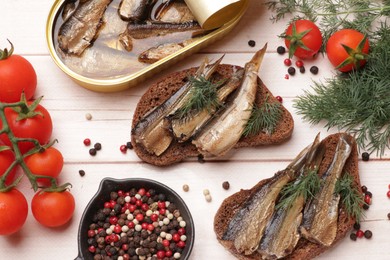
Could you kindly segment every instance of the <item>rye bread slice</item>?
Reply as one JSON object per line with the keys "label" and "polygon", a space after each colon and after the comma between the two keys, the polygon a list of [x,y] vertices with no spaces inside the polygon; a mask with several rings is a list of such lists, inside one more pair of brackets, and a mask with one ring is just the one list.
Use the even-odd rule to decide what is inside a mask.
{"label": "rye bread slice", "polygon": [[[188,76],[195,74],[197,68],[191,68],[185,70],[173,73],[154,83],[144,94],[139,101],[135,110],[132,123],[132,129],[137,124],[148,111],[155,107],[160,105],[174,93],[188,80]],[[184,143],[180,143],[173,141],[169,148],[160,156],[153,155],[147,152],[140,144],[136,142],[132,133],[131,139],[134,149],[139,158],[148,163],[159,166],[165,166],[179,162],[189,157],[197,157],[199,153],[194,145],[189,141]],[[283,114],[281,119],[274,132],[270,135],[263,132],[255,136],[242,137],[234,148],[243,147],[277,144],[288,140],[292,133],[294,126],[294,122],[292,117],[288,110],[282,106]],[[255,103],[260,106],[268,95],[268,102],[279,102],[258,77],[258,82],[259,88],[257,93]],[[213,75],[213,80],[218,81],[223,79],[227,79],[232,75],[234,67],[239,68],[239,66],[223,64],[217,68],[217,70]]]}
{"label": "rye bread slice", "polygon": [[[243,259],[247,260],[252,259],[262,259],[260,254],[257,251],[251,255],[247,256],[238,253],[234,246],[233,241],[222,240],[223,235],[230,221],[241,206],[250,195],[254,191],[259,187],[264,185],[272,179],[268,178],[261,181],[250,189],[245,190],[243,189],[227,198],[223,201],[214,218],[214,231],[219,242],[228,250],[239,259]],[[330,248],[316,244],[305,239],[301,238],[293,252],[283,259],[295,259],[299,260],[304,259],[311,259],[321,254]],[[326,171],[332,161],[339,138],[340,134],[334,134],[329,136],[322,141],[326,146],[326,151],[322,162],[319,171],[320,174]],[[358,152],[356,142],[354,141],[351,153],[344,166],[343,172],[350,174],[354,179],[356,187],[361,187],[358,168]],[[339,207],[338,226],[338,230],[333,246],[339,241],[344,238],[353,227],[355,220],[350,218],[343,207]],[[278,172],[277,174],[282,174],[282,172]]]}

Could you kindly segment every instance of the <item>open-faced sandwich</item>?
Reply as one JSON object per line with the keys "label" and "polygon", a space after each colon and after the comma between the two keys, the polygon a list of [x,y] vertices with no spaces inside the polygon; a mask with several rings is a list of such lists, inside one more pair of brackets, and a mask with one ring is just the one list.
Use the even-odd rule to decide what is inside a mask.
{"label": "open-faced sandwich", "polygon": [[356,142],[352,136],[343,133],[331,135],[320,142],[318,136],[312,144],[304,149],[285,169],[280,171],[270,178],[261,181],[250,190],[242,190],[225,199],[216,214],[214,221],[214,230],[220,243],[239,259],[311,259],[330,248],[343,238],[352,229],[353,225],[361,216],[363,200],[358,171],[358,163]]}
{"label": "open-faced sandwich", "polygon": [[132,126],[131,139],[136,153],[144,161],[159,166],[172,164],[181,161],[186,158],[201,155],[207,158],[223,156],[232,148],[273,144],[280,143],[288,139],[292,134],[294,123],[291,115],[269,91],[257,75],[266,49],[266,45],[262,50],[258,51],[251,60],[243,68],[235,65],[220,64],[222,58],[210,65],[206,59],[198,68],[193,68],[171,74],[151,86],[141,98],[134,113]]}

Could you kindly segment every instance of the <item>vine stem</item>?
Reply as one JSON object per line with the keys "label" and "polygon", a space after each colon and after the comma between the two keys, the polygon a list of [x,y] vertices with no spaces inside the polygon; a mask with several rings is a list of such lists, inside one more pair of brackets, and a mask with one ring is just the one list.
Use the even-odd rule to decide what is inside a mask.
{"label": "vine stem", "polygon": [[346,14],[347,15],[357,13],[361,13],[373,11],[381,11],[381,12],[385,11],[390,10],[390,6],[384,6],[382,7],[377,7],[361,9],[350,11],[339,12],[331,13],[316,13],[317,16],[334,16]]}
{"label": "vine stem", "polygon": [[[14,161],[0,178],[0,191],[3,192],[10,190],[14,187],[20,182],[21,178],[19,178],[10,185],[5,187],[5,181],[8,175],[11,173],[12,169],[18,165],[23,169],[24,175],[26,175],[30,182],[34,191],[37,191],[40,187],[37,182],[37,178],[45,178],[50,179],[51,184],[51,188],[56,189],[57,185],[55,178],[49,176],[35,175],[30,170],[25,163],[24,158],[35,153],[39,152],[43,149],[50,147],[56,140],[50,143],[46,146],[41,146],[36,139],[28,138],[17,138],[10,129],[9,124],[6,118],[5,111],[6,108],[12,108],[19,107],[23,110],[29,109],[25,101],[19,101],[21,102],[9,103],[4,103],[0,102],[0,117],[2,124],[2,128],[0,134],[6,134],[11,142],[11,146],[10,149],[12,149],[15,155],[15,159]],[[18,143],[22,141],[28,141],[34,143],[35,148],[32,148],[30,151],[23,155],[18,147]]]}

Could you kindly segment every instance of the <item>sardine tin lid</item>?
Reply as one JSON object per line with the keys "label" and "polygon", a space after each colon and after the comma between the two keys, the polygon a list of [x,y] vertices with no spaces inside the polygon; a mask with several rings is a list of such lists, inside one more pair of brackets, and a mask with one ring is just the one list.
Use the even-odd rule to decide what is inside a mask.
{"label": "sardine tin lid", "polygon": [[50,10],[46,25],[46,39],[48,46],[49,52],[56,65],[66,74],[78,84],[83,87],[90,90],[100,92],[113,92],[122,91],[138,84],[149,78],[155,74],[171,66],[175,63],[195,53],[220,39],[229,33],[240,20],[248,7],[249,0],[240,0],[240,11],[229,21],[219,28],[209,33],[178,51],[134,73],[117,78],[97,79],[87,77],[80,75],[69,68],[62,62],[55,49],[54,42],[54,31],[56,18],[59,16],[63,5],[68,1],[66,0],[56,0]]}

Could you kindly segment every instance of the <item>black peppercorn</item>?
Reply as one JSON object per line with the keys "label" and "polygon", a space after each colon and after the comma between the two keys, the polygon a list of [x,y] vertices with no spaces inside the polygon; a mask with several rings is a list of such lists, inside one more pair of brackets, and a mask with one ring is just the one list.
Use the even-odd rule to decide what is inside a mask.
{"label": "black peppercorn", "polygon": [[373,195],[372,194],[370,191],[368,191],[364,193],[371,198],[372,198]]}
{"label": "black peppercorn", "polygon": [[305,67],[303,66],[302,65],[299,69],[300,73],[305,73]]}
{"label": "black peppercorn", "polygon": [[390,213],[388,213],[387,216],[390,221]]}
{"label": "black peppercorn", "polygon": [[95,156],[97,152],[95,148],[91,148],[89,151],[89,154],[93,156]]}
{"label": "black peppercorn", "polygon": [[204,163],[205,162],[204,157],[202,154],[199,154],[198,157],[198,162],[200,163]]}
{"label": "black peppercorn", "polygon": [[282,55],[282,53],[283,55],[286,51],[285,47],[281,46],[278,46],[277,49],[277,53]]}
{"label": "black peppercorn", "polygon": [[366,203],[364,203],[362,207],[364,210],[368,210],[369,209],[369,205]]}
{"label": "black peppercorn", "polygon": [[357,239],[357,237],[356,233],[351,233],[350,235],[350,239],[354,241],[358,240]]}
{"label": "black peppercorn", "polygon": [[223,189],[228,190],[230,187],[230,183],[227,181],[223,182],[222,185]]}
{"label": "black peppercorn", "polygon": [[310,68],[310,72],[315,75],[318,74],[319,70],[317,66],[313,66]]}
{"label": "black peppercorn", "polygon": [[360,228],[360,224],[356,222],[353,226],[353,227],[355,230],[359,230]]}
{"label": "black peppercorn", "polygon": [[81,177],[85,176],[85,171],[83,170],[79,170],[79,174]]}
{"label": "black peppercorn", "polygon": [[372,232],[370,230],[366,230],[364,233],[364,237],[368,239],[372,238]]}
{"label": "black peppercorn", "polygon": [[293,75],[295,75],[296,69],[293,67],[289,67],[288,70],[288,74]]}
{"label": "black peppercorn", "polygon": [[369,161],[369,157],[370,157],[369,153],[365,152],[363,152],[362,155],[362,160],[365,161]]}
{"label": "black peppercorn", "polygon": [[131,142],[127,142],[126,145],[127,148],[131,150],[132,148],[133,150],[133,146]]}
{"label": "black peppercorn", "polygon": [[254,40],[250,40],[249,39],[248,44],[250,47],[255,47],[256,43]]}
{"label": "black peppercorn", "polygon": [[369,190],[368,189],[367,187],[363,185],[361,188],[362,192],[365,193]]}
{"label": "black peppercorn", "polygon": [[101,150],[102,146],[101,143],[96,143],[95,142],[94,147],[97,151]]}

